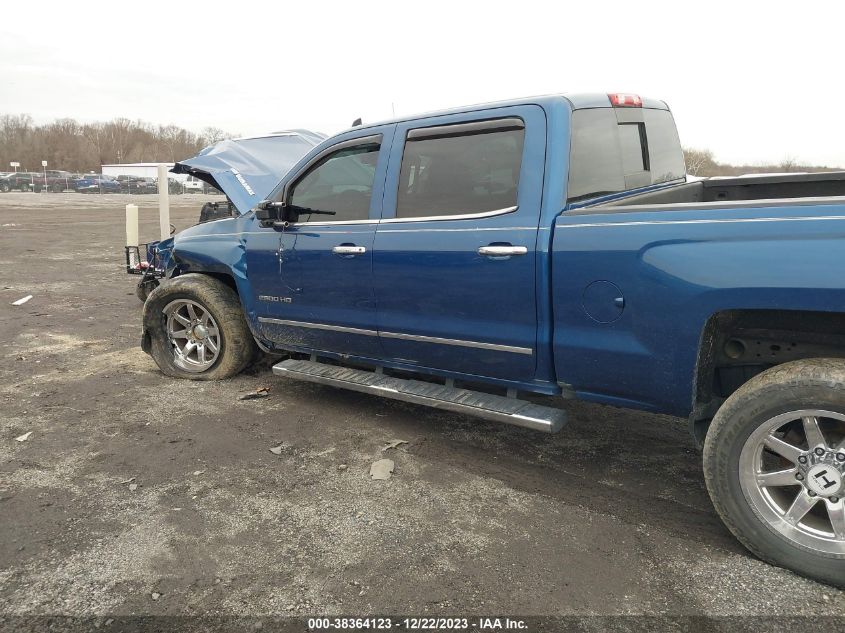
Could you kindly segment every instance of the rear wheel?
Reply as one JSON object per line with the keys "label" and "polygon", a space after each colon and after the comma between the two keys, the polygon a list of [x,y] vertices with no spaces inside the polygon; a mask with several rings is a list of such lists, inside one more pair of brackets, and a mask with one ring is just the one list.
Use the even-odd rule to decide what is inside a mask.
{"label": "rear wheel", "polygon": [[237,295],[232,289],[216,279],[203,274],[186,274],[159,286],[149,293],[144,306],[144,328],[150,338],[150,353],[164,374],[171,376],[195,380],[214,380],[228,378],[241,372],[257,356],[257,346],[247,324]]}
{"label": "rear wheel", "polygon": [[1,190],[4,194],[5,193],[9,192],[11,188],[9,184],[6,182],[2,182],[4,183],[0,183],[0,192]]}
{"label": "rear wheel", "polygon": [[717,413],[705,439],[704,468],[708,490],[715,507],[729,529],[750,550],[764,560],[793,570],[802,575],[845,588],[845,387],[845,361],[837,359],[814,359],[783,364],[756,376],[733,394]]}

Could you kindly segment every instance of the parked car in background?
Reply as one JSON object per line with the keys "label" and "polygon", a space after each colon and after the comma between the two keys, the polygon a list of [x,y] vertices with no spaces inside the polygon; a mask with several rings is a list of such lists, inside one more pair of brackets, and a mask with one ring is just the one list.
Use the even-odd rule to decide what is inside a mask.
{"label": "parked car in background", "polygon": [[120,175],[115,178],[120,184],[122,193],[137,194],[142,194],[153,193],[158,190],[155,179],[129,175]]}
{"label": "parked car in background", "polygon": [[71,172],[60,170],[47,170],[46,173],[35,174],[31,186],[36,192],[42,191],[46,185],[47,190],[55,192],[61,192],[70,189],[74,189],[73,184],[76,177]]}
{"label": "parked car in background", "polygon": [[14,190],[27,191],[31,191],[31,186],[39,175],[43,178],[43,174],[39,174],[34,172],[14,172],[0,179],[0,191],[5,192]]}
{"label": "parked car in background", "polygon": [[183,189],[185,193],[206,193],[208,188],[205,182],[190,174],[183,183]]}
{"label": "parked car in background", "polygon": [[87,174],[75,181],[75,187],[77,192],[84,193],[119,193],[121,190],[121,184],[116,180],[110,177],[99,174]]}
{"label": "parked car in background", "polygon": [[180,194],[184,193],[184,189],[183,184],[180,180],[173,178],[168,178],[168,190],[170,194]]}

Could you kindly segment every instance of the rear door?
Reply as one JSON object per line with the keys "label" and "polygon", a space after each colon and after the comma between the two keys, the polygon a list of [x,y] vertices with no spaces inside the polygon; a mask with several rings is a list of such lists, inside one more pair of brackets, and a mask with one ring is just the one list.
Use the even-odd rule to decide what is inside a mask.
{"label": "rear door", "polygon": [[385,189],[384,212],[374,240],[373,276],[380,338],[386,357],[419,366],[502,379],[531,380],[535,372],[537,327],[535,275],[535,255],[541,202],[545,146],[545,116],[538,106],[518,106],[413,121],[397,125]]}

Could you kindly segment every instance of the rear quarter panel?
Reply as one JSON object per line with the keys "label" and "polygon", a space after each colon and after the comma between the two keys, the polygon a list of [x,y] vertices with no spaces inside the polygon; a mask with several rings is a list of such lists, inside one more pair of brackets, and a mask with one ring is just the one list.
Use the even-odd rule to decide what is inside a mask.
{"label": "rear quarter panel", "polygon": [[[832,204],[768,207],[762,205],[737,209],[649,210],[611,213],[595,212],[562,213],[555,222],[553,243],[552,294],[554,320],[553,353],[558,381],[571,385],[581,398],[685,416],[691,411],[698,349],[703,328],[711,314],[730,309],[757,309],[845,311],[845,282],[841,276],[845,257],[845,205]],[[615,298],[624,296],[624,308],[614,321]],[[619,291],[606,283],[585,291],[594,281],[611,281]]]}

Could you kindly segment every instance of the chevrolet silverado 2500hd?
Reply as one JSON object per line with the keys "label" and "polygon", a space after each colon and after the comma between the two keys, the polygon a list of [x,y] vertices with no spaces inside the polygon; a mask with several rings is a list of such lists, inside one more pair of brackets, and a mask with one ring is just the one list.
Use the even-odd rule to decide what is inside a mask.
{"label": "chevrolet silverado 2500hd", "polygon": [[[832,173],[686,181],[682,150],[670,110],[663,102],[628,94],[553,96],[471,107],[351,129],[319,143],[300,160],[262,202],[240,192],[237,216],[193,227],[158,245],[168,278],[145,302],[142,344],[168,376],[217,380],[241,372],[259,349],[291,355],[273,368],[277,374],[458,411],[551,432],[565,422],[563,410],[520,399],[519,392],[567,397],[688,417],[694,437],[702,444],[705,479],[716,509],[737,538],[761,558],[838,586],[845,584],[845,287],[839,267],[845,257],[845,173]],[[248,182],[230,178],[230,185],[251,192]]]}

